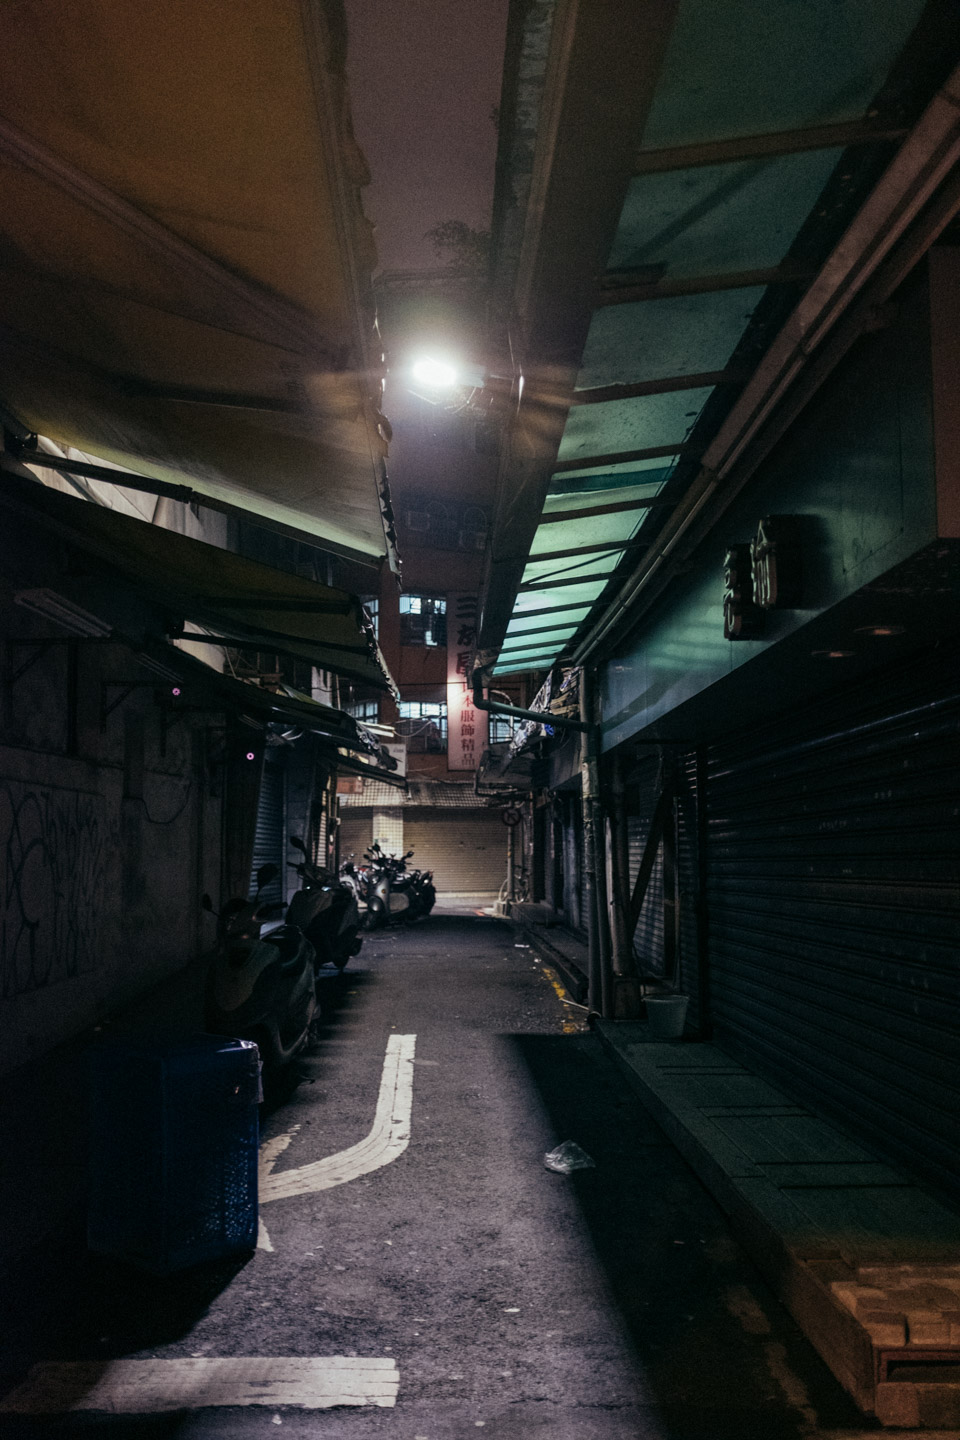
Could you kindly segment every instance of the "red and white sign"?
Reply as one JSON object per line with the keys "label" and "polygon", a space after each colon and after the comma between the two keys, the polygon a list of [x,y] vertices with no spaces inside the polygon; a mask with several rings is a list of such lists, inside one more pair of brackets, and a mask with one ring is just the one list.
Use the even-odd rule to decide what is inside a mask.
{"label": "red and white sign", "polygon": [[483,752],[487,746],[487,713],[474,707],[470,677],[471,667],[475,648],[478,604],[476,595],[454,591],[447,596],[447,639],[448,661],[447,684],[448,736],[448,770],[476,770]]}

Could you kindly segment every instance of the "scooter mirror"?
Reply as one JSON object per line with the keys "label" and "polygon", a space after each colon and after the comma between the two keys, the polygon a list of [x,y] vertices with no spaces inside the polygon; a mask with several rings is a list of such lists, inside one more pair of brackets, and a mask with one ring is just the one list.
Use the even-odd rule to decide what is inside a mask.
{"label": "scooter mirror", "polygon": [[280,872],[279,867],[274,864],[266,864],[258,869],[256,873],[257,884],[258,890],[261,890],[279,876]]}
{"label": "scooter mirror", "polygon": [[405,853],[404,859],[409,858],[413,858],[414,852],[411,848],[411,850]]}
{"label": "scooter mirror", "polygon": [[306,854],[306,848],[304,842],[299,836],[291,835],[289,838],[289,843],[292,847],[305,854]]}

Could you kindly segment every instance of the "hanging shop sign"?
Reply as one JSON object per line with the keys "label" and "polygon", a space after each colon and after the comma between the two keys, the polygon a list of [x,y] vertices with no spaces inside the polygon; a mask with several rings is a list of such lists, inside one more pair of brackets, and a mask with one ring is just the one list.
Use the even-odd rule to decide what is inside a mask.
{"label": "hanging shop sign", "polygon": [[447,598],[447,647],[448,655],[447,678],[448,770],[475,771],[487,744],[487,714],[474,706],[470,677],[476,638],[478,603],[475,593],[451,592]]}
{"label": "hanging shop sign", "polygon": [[755,540],[728,546],[724,561],[724,637],[729,640],[758,639],[763,631],[766,610],[799,607],[802,594],[802,560],[797,517],[773,515],[761,519]]}

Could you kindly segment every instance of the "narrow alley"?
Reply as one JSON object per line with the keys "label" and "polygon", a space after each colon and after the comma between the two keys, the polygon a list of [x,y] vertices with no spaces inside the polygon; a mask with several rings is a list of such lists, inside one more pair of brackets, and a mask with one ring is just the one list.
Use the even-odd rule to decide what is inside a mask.
{"label": "narrow alley", "polygon": [[[150,1360],[186,1395],[190,1361],[243,1357],[251,1374],[274,1357],[377,1359],[399,1383],[383,1405],[326,1410],[286,1404],[278,1382],[276,1407],[225,1406],[150,1415],[3,1416],[5,1436],[160,1436],[188,1440],[273,1434],[451,1440],[482,1430],[493,1440],[636,1440],[784,1440],[828,1432],[834,1438],[863,1434],[862,1419],[735,1244],[720,1211],[638,1103],[556,979],[506,922],[452,909],[419,926],[372,935],[342,978],[328,980],[322,1035],[298,1065],[299,1083],[263,1107],[260,1245],[252,1258],[156,1281],[87,1254],[17,1298],[21,1324],[7,1335],[7,1371],[40,1361]],[[391,1037],[402,1037],[413,1064],[410,1144],[396,1157],[323,1190],[316,1163],[357,1145],[371,1130]],[[567,1139],[580,1143],[596,1165],[566,1177],[544,1168],[543,1154]]]}

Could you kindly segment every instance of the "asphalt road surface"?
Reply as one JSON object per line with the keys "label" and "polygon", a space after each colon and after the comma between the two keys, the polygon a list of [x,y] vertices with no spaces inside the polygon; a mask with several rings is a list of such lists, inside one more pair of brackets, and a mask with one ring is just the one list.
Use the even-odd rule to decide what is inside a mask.
{"label": "asphalt road surface", "polygon": [[[187,1389],[219,1359],[245,1362],[218,1370],[224,1405],[155,1414],[0,1415],[0,1430],[13,1436],[249,1437],[274,1435],[439,1440],[638,1440],[763,1440],[863,1434],[866,1426],[735,1244],[716,1205],[623,1085],[617,1070],[548,971],[503,922],[465,912],[370,937],[342,979],[328,981],[323,1034],[299,1066],[299,1083],[274,1098],[261,1119],[266,1179],[260,1246],[252,1257],[159,1281],[91,1257],[51,1265],[8,1316],[7,1375],[22,1375],[30,1362],[98,1362],[88,1374],[118,1375],[108,1361],[155,1361],[126,1375],[147,1406],[153,1387]],[[297,1384],[318,1385],[334,1400],[339,1382],[354,1399],[368,1385],[382,1403],[306,1409],[287,1403]],[[543,1153],[571,1139],[592,1156],[596,1166],[565,1177],[544,1168]]]}

